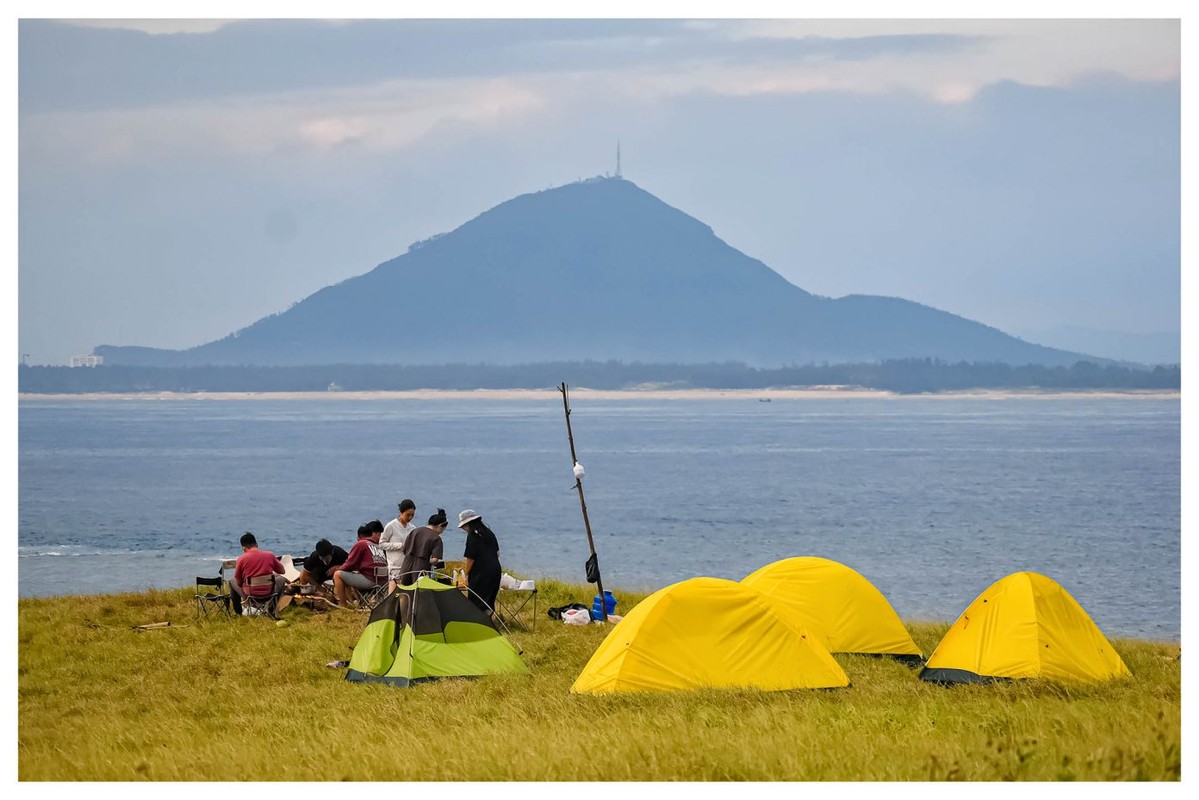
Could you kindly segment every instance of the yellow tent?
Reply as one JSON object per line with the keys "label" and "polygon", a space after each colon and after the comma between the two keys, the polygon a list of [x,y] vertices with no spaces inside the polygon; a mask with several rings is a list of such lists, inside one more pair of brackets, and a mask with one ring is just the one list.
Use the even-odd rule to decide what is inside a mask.
{"label": "yellow tent", "polygon": [[884,654],[918,662],[922,654],[889,602],[873,584],[855,570],[832,560],[816,557],[796,557],[774,562],[747,576],[741,583],[765,594],[778,604],[783,612],[794,615],[799,625],[818,638],[833,653]]}
{"label": "yellow tent", "polygon": [[608,634],[571,687],[574,693],[597,693],[684,690],[740,687],[767,690],[843,687],[850,683],[845,673],[820,643],[777,613],[772,602],[762,594],[733,581],[700,576],[665,587],[636,605]]}
{"label": "yellow tent", "polygon": [[923,680],[942,683],[987,682],[996,678],[1016,679],[1038,677],[1052,680],[1097,682],[1130,675],[1129,670],[1106,638],[1079,604],[1057,583],[1046,576],[1031,572],[1017,572],[996,582],[975,599],[951,627],[933,653],[920,675]]}

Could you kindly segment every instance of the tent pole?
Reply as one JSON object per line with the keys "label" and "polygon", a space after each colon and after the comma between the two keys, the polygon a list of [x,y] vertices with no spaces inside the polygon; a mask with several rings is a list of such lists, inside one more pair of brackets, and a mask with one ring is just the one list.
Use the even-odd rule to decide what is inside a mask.
{"label": "tent pole", "polygon": [[[597,556],[585,501],[581,478],[576,477],[575,484],[578,493],[589,546],[591,555],[596,557],[596,581],[600,599],[600,612],[605,623],[609,620],[606,609],[606,596],[604,592]],[[570,421],[571,412],[568,401],[568,387],[564,382],[558,387],[563,399],[565,416],[572,461],[572,467],[578,463]]]}

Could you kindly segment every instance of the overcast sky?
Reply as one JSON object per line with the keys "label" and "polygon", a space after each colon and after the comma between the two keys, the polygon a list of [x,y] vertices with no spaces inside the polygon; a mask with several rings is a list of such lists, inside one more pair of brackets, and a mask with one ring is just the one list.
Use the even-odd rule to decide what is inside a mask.
{"label": "overcast sky", "polygon": [[[901,296],[1017,333],[1067,326],[1144,333],[1180,330],[1180,26],[1177,20],[466,20],[84,21],[23,19],[19,24],[19,350],[33,363],[60,363],[101,343],[183,348],[218,338],[405,251],[409,243],[451,229],[510,197],[614,170],[618,139],[625,178],[711,226],[719,237],[810,292],[833,297],[854,293]],[[453,315],[453,297],[396,297],[394,325],[411,315]]]}

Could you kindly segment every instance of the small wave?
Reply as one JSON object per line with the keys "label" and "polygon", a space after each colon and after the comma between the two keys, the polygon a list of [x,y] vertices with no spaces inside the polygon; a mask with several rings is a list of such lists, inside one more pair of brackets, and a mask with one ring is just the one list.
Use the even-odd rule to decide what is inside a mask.
{"label": "small wave", "polygon": [[190,552],[143,549],[114,549],[108,550],[73,548],[69,546],[52,546],[19,550],[18,558],[44,558],[58,557],[67,558],[86,557],[90,558],[121,557],[164,558],[194,560],[209,560],[218,562],[235,557]]}
{"label": "small wave", "polygon": [[92,557],[130,553],[130,551],[109,551],[74,549],[64,546],[52,546],[48,548],[35,548],[27,550],[19,550],[18,554],[19,558],[53,557]]}

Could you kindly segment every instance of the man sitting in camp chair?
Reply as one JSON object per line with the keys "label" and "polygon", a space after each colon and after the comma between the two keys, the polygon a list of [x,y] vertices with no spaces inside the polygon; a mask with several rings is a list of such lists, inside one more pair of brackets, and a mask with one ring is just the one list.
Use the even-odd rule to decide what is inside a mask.
{"label": "man sitting in camp chair", "polygon": [[242,600],[249,596],[257,598],[266,598],[281,593],[286,583],[283,566],[279,559],[271,552],[259,549],[255,536],[251,532],[247,532],[239,539],[244,554],[238,557],[231,586],[234,611],[240,615],[242,611]]}
{"label": "man sitting in camp chair", "polygon": [[342,606],[346,606],[351,593],[356,594],[362,591],[370,591],[387,583],[387,563],[385,551],[378,547],[378,541],[383,528],[381,522],[373,521],[358,528],[358,540],[349,552],[345,562],[333,572],[334,590],[337,603]]}
{"label": "man sitting in camp chair", "polygon": [[285,594],[280,598],[278,609],[283,609],[295,601],[306,605],[315,610],[333,604],[333,574],[342,567],[348,556],[345,550],[322,538],[316,543],[314,551],[299,563],[299,575],[285,587]]}

